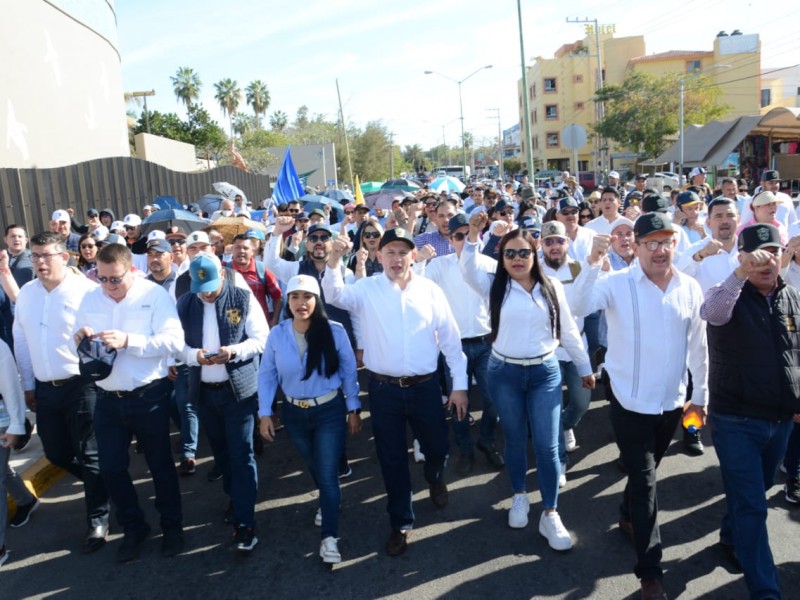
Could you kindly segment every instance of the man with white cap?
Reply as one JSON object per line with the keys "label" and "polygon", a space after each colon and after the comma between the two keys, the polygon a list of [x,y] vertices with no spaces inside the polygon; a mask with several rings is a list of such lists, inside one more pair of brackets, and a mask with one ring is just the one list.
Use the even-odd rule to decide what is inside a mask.
{"label": "man with white cap", "polygon": [[189,369],[189,396],[198,399],[198,412],[213,452],[216,464],[222,470],[224,491],[230,498],[229,516],[234,524],[234,543],[239,553],[249,553],[258,542],[255,532],[255,507],[257,492],[257,472],[253,446],[257,402],[259,357],[264,349],[269,329],[264,315],[254,295],[227,282],[220,260],[212,254],[199,254],[190,261],[191,293],[183,295],[178,302],[177,309],[184,332],[183,358]]}
{"label": "man with white cap", "polygon": [[175,298],[174,286],[177,275],[172,268],[172,249],[170,244],[164,238],[154,237],[147,242],[147,251],[146,255],[148,271],[147,279],[160,285],[169,292],[173,299]]}
{"label": "man with white cap", "polygon": [[123,220],[123,225],[125,232],[126,241],[129,248],[141,237],[141,227],[142,219],[136,214],[131,213],[125,216]]}
{"label": "man with white cap", "polygon": [[71,218],[66,210],[60,209],[53,212],[51,218],[51,226],[54,232],[59,234],[66,245],[67,251],[77,255],[79,250],[78,246],[80,238],[80,235],[71,231]]}

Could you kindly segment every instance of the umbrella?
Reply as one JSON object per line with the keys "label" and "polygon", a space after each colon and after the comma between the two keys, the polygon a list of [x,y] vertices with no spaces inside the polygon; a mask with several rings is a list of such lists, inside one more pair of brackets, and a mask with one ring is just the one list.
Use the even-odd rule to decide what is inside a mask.
{"label": "umbrella", "polygon": [[405,191],[413,191],[421,188],[418,184],[412,180],[401,178],[397,179],[391,179],[386,182],[382,185],[382,189],[401,189]]}
{"label": "umbrella", "polygon": [[194,231],[203,229],[208,223],[208,221],[197,216],[196,214],[186,210],[166,209],[156,211],[142,221],[141,232],[142,236],[146,236],[150,231],[157,230],[166,231],[171,227],[177,227],[188,234]]}
{"label": "umbrella", "polygon": [[322,193],[321,195],[331,199],[340,202],[347,202],[354,200],[353,194],[348,191],[341,190],[337,189],[329,189]]}
{"label": "umbrella", "polygon": [[242,196],[243,199],[246,200],[246,196],[243,191],[239,188],[227,182],[216,182],[212,183],[212,187],[220,194],[229,199],[234,200],[235,196],[238,195]]}
{"label": "umbrella", "polygon": [[197,201],[202,211],[209,215],[220,209],[220,204],[226,198],[218,194],[206,194]]}
{"label": "umbrella", "polygon": [[454,177],[448,176],[437,177],[437,178],[429,184],[429,189],[438,193],[442,191],[461,193],[464,190],[465,186],[461,181]]}
{"label": "umbrella", "polygon": [[327,205],[331,207],[337,214],[337,223],[342,221],[344,214],[344,208],[342,204],[337,201],[324,196],[316,195],[305,195],[299,199],[303,204],[305,212],[309,212],[315,209],[325,210],[322,208]]}
{"label": "umbrella", "polygon": [[371,209],[382,208],[390,211],[393,202],[395,198],[405,198],[407,193],[400,189],[390,188],[388,189],[384,189],[379,192],[375,192],[365,195],[365,202]]}
{"label": "umbrella", "polygon": [[372,192],[376,192],[380,190],[383,184],[382,182],[368,181],[370,182],[365,182],[360,185],[361,189],[364,194],[367,194]]}
{"label": "umbrella", "polygon": [[225,244],[230,244],[236,236],[245,233],[249,230],[254,228],[259,229],[266,234],[266,228],[264,224],[257,222],[246,217],[241,216],[239,217],[221,217],[205,227],[204,231],[216,230],[223,235]]}

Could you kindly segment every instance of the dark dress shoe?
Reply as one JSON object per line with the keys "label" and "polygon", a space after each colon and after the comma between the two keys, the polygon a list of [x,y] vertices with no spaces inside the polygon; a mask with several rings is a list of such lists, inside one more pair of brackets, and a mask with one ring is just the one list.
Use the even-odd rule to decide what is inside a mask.
{"label": "dark dress shoe", "polygon": [[393,530],[386,543],[386,551],[388,555],[393,557],[402,555],[407,550],[407,531]]}
{"label": "dark dress shoe", "polygon": [[436,483],[429,486],[430,499],[437,508],[443,508],[447,506],[448,502],[448,491],[447,486],[443,483]]}
{"label": "dark dress shoe", "polygon": [[109,526],[107,524],[89,528],[83,544],[83,553],[87,554],[94,552],[106,544],[109,530]]}
{"label": "dark dress shoe", "polygon": [[695,456],[699,456],[704,454],[704,448],[701,439],[699,430],[691,433],[685,429],[683,431],[683,445],[688,455]]}
{"label": "dark dress shoe", "polygon": [[183,551],[184,545],[183,533],[181,529],[168,529],[163,532],[162,541],[162,555],[165,557],[172,557],[178,555]]}
{"label": "dark dress shoe", "polygon": [[141,551],[141,546],[150,533],[151,529],[149,525],[145,524],[142,530],[131,533],[125,533],[124,537],[117,551],[117,560],[122,563],[129,562],[137,558]]}
{"label": "dark dress shoe", "polygon": [[631,542],[635,543],[634,540],[634,533],[632,523],[630,520],[623,516],[620,516],[618,523],[620,530],[630,538]]}
{"label": "dark dress shoe", "polygon": [[464,476],[468,474],[473,470],[475,462],[475,458],[473,454],[460,453],[455,466],[456,473],[460,476]]}
{"label": "dark dress shoe", "polygon": [[503,457],[496,448],[494,444],[485,445],[480,443],[476,444],[477,449],[484,453],[490,465],[495,469],[499,470],[505,467],[505,462]]}
{"label": "dark dress shoe", "polygon": [[641,579],[641,600],[668,600],[667,596],[660,579]]}
{"label": "dark dress shoe", "polygon": [[736,573],[741,573],[742,571],[741,565],[736,554],[733,544],[720,541],[718,545],[731,570]]}

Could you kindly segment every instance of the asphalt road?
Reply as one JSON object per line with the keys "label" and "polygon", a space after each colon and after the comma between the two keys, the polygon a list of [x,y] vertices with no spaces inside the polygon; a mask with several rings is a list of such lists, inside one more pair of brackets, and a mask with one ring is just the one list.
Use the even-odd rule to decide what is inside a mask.
{"label": "asphalt road", "polygon": [[[26,526],[7,532],[11,558],[0,570],[0,598],[171,598],[415,598],[487,598],[638,599],[638,582],[633,575],[634,549],[616,525],[624,477],[614,464],[617,453],[612,438],[606,401],[596,400],[576,431],[579,445],[558,502],[562,519],[576,541],[573,551],[561,555],[551,550],[536,529],[541,505],[532,455],[528,484],[532,500],[530,525],[524,530],[510,530],[505,521],[511,493],[505,472],[492,471],[479,453],[474,473],[461,479],[449,471],[450,505],[439,511],[430,502],[420,465],[412,464],[417,522],[406,554],[395,559],[384,555],[383,546],[389,531],[383,487],[371,437],[369,413],[364,411],[365,430],[348,442],[354,475],[344,482],[340,542],[343,562],[330,571],[318,559],[319,529],[312,524],[318,501],[305,466],[283,430],[259,460],[258,545],[250,557],[238,557],[229,545],[231,530],[221,521],[226,501],[220,484],[205,480],[210,464],[207,447],[202,446],[197,476],[181,479],[186,533],[186,552],[172,559],[161,558],[159,532],[147,541],[140,560],[120,566],[114,559],[121,536],[115,531],[107,547],[90,556],[79,553],[84,530],[81,486],[67,476],[43,496],[43,505]],[[664,546],[665,586],[671,598],[747,598],[742,576],[730,572],[716,546],[719,522],[725,508],[722,486],[713,447],[699,458],[685,456],[677,439],[661,464],[659,478],[659,518]],[[769,525],[771,542],[786,598],[800,598],[800,555],[797,550],[799,509],[792,510],[784,503],[781,478],[769,493]],[[153,490],[142,456],[131,453],[131,466],[151,524],[157,530],[158,518],[152,503]]]}

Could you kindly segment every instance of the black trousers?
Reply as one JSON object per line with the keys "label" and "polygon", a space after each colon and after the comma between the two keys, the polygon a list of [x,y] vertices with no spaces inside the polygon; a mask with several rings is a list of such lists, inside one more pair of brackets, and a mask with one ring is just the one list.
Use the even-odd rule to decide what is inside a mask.
{"label": "black trousers", "polygon": [[671,441],[682,416],[682,407],[657,415],[644,414],[630,411],[621,406],[613,394],[610,384],[606,382],[607,395],[611,406],[610,416],[621,458],[627,470],[628,477],[620,509],[621,516],[631,522],[634,534],[634,543],[637,554],[637,562],[633,571],[639,579],[659,579],[663,576],[660,564],[662,556],[662,548],[657,518],[656,470]]}

